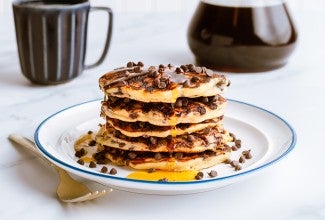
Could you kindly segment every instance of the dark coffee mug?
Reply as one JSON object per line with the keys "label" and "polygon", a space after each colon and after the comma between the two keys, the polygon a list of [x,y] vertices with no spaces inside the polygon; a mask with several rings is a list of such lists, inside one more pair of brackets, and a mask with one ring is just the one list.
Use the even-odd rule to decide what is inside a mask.
{"label": "dark coffee mug", "polygon": [[[13,8],[17,41],[20,63],[23,74],[32,82],[40,84],[56,84],[66,82],[79,76],[83,70],[97,66],[103,62],[107,54],[112,34],[113,14],[111,9],[106,7],[91,7],[87,0],[15,0],[13,3]],[[89,11],[95,10],[102,10],[108,13],[108,25],[105,45],[102,53],[98,61],[91,65],[85,65],[85,58],[87,38],[87,28]]]}

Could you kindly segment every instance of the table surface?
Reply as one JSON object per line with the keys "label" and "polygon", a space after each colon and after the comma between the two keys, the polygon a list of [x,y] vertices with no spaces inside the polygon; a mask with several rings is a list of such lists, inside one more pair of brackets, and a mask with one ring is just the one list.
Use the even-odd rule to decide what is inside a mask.
{"label": "table surface", "polygon": [[[39,123],[51,114],[61,109],[78,103],[103,97],[97,83],[100,76],[113,68],[125,65],[129,61],[143,61],[146,65],[194,63],[194,59],[186,43],[186,29],[195,4],[186,5],[185,1],[176,1],[182,7],[177,6],[179,10],[164,10],[160,11],[143,10],[120,10],[122,6],[113,1],[116,12],[114,34],[109,54],[102,65],[94,69],[87,70],[78,78],[68,83],[55,86],[42,86],[34,85],[24,78],[20,70],[11,11],[0,13],[0,138],[1,142],[0,153],[2,158],[0,162],[0,186],[2,197],[0,209],[0,219],[33,219],[41,217],[48,219],[165,219],[169,218],[196,219],[325,219],[325,176],[324,167],[325,147],[322,140],[324,136],[325,84],[325,45],[324,36],[325,4],[320,1],[313,1],[319,5],[308,5],[306,0],[294,6],[292,10],[294,14],[299,33],[299,44],[287,65],[280,69],[268,72],[251,74],[234,74],[226,73],[233,83],[224,96],[229,98],[247,102],[267,109],[285,118],[294,128],[297,134],[297,143],[295,149],[284,159],[255,176],[241,182],[213,191],[189,195],[171,196],[145,195],[115,190],[109,195],[90,202],[74,204],[65,204],[58,201],[55,194],[56,180],[55,172],[32,154],[11,144],[7,138],[10,133],[17,133],[31,137]],[[93,15],[90,24],[87,63],[99,56],[103,42],[101,28],[103,15]]]}

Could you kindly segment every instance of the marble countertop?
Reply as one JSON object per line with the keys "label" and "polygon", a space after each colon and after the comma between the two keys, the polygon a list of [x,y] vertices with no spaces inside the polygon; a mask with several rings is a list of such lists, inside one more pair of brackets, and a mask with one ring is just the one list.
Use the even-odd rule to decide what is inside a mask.
{"label": "marble countertop", "polygon": [[[37,219],[41,217],[47,219],[171,219],[313,219],[325,219],[325,176],[324,165],[325,149],[323,139],[324,135],[325,85],[325,45],[324,36],[325,4],[317,0],[318,6],[309,6],[306,1],[302,1],[293,8],[299,33],[299,44],[287,65],[275,71],[251,74],[234,74],[226,73],[233,83],[227,92],[226,97],[250,103],[267,109],[285,118],[295,129],[298,137],[296,147],[287,157],[259,174],[244,181],[213,191],[189,195],[171,196],[143,195],[115,190],[109,195],[90,202],[74,204],[63,204],[56,199],[55,191],[57,178],[55,172],[32,154],[11,144],[7,138],[10,133],[17,133],[31,137],[39,123],[51,114],[69,106],[89,100],[103,98],[97,83],[99,76],[113,68],[125,65],[129,61],[142,61],[146,64],[172,63],[176,65],[186,63],[193,63],[194,59],[188,47],[185,35],[188,23],[195,6],[193,3],[186,5],[185,1],[176,1],[187,6],[176,10],[165,10],[161,13],[155,13],[132,10],[119,10],[120,4],[113,1],[116,16],[113,39],[109,54],[104,63],[97,68],[85,71],[80,77],[68,83],[55,86],[42,86],[34,85],[24,78],[20,70],[16,45],[13,20],[11,12],[2,11],[0,19],[0,150],[0,186],[2,197],[0,209],[0,219]],[[96,15],[90,22],[90,31],[87,60],[88,63],[97,58],[104,37],[94,28],[101,25],[101,15]],[[1,3],[10,10],[9,4]]]}

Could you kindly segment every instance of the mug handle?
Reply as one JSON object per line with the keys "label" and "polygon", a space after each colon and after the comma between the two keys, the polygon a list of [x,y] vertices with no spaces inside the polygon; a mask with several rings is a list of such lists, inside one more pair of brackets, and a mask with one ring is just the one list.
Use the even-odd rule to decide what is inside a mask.
{"label": "mug handle", "polygon": [[91,7],[90,10],[93,11],[100,11],[98,10],[106,11],[108,14],[108,26],[106,39],[105,46],[101,55],[99,59],[95,63],[90,65],[85,65],[84,63],[84,69],[89,69],[97,66],[103,62],[108,51],[110,44],[112,34],[113,18],[113,13],[111,9],[106,7]]}

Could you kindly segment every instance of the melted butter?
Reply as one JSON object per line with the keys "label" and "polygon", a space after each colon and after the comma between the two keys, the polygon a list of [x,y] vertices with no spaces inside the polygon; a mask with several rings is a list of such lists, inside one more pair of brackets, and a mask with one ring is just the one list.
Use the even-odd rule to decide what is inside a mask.
{"label": "melted butter", "polygon": [[171,90],[172,95],[171,93],[171,99],[173,103],[175,103],[180,94],[179,92],[179,88],[177,87]]}
{"label": "melted butter", "polygon": [[[175,126],[177,123],[177,118],[172,116],[170,117],[172,118],[168,118],[168,125],[171,126]],[[172,133],[174,129],[172,129],[171,132]]]}
{"label": "melted butter", "polygon": [[143,180],[156,181],[161,180],[159,179],[167,178],[169,182],[178,181],[191,181],[195,180],[195,176],[197,175],[198,171],[193,170],[190,170],[186,171],[181,171],[177,172],[171,171],[156,171],[152,172],[144,171],[137,171],[130,174],[127,177],[131,179]]}
{"label": "melted butter", "polygon": [[173,127],[170,131],[170,133],[172,137],[176,137],[178,135],[178,131],[177,131],[176,127]]}

